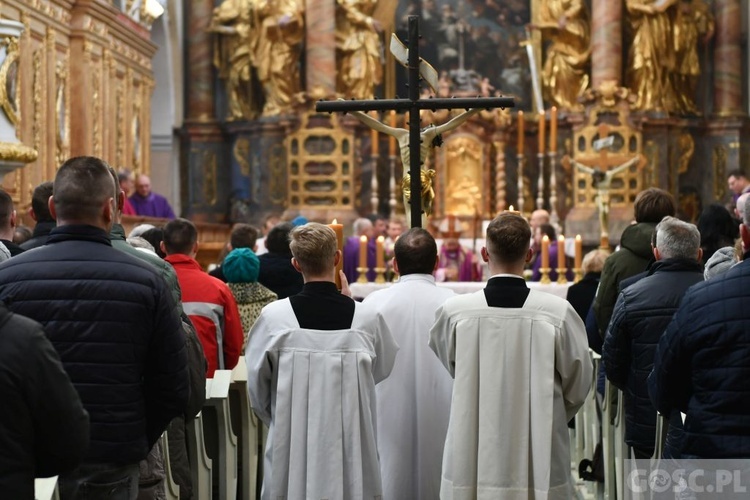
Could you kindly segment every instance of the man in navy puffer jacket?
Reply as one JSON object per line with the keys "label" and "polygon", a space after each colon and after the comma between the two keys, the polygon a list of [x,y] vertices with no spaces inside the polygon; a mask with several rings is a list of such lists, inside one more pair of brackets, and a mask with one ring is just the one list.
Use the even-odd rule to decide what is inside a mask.
{"label": "man in navy puffer jacket", "polygon": [[[647,276],[624,289],[618,297],[603,347],[602,356],[608,380],[624,392],[626,421],[625,442],[633,448],[635,458],[649,458],[654,452],[657,414],[649,398],[646,381],[653,365],[654,353],[659,340],[677,308],[686,290],[691,286],[703,280],[701,258],[700,235],[696,227],[672,217],[666,217],[656,226],[653,252],[656,262],[650,266]],[[682,424],[679,412],[675,411],[670,417],[670,431],[664,456],[674,457],[682,434]]]}
{"label": "man in navy puffer jacket", "polygon": [[90,445],[82,464],[72,472],[60,476],[60,498],[76,498],[85,491],[92,498],[128,498],[138,487],[138,465],[172,419],[184,412],[189,396],[186,350],[181,323],[166,283],[150,265],[112,247],[108,236],[115,210],[115,184],[106,164],[97,157],[77,157],[66,161],[57,172],[49,208],[57,220],[57,227],[50,233],[47,245],[22,254],[0,265],[0,299],[14,312],[34,319],[43,325],[90,417]]}
{"label": "man in navy puffer jacket", "polygon": [[685,295],[680,306],[659,343],[655,357],[653,370],[648,379],[649,393],[654,406],[663,414],[676,409],[686,414],[681,458],[750,458],[750,337],[750,220],[750,204],[746,204],[740,229],[745,259],[725,273],[692,287]]}

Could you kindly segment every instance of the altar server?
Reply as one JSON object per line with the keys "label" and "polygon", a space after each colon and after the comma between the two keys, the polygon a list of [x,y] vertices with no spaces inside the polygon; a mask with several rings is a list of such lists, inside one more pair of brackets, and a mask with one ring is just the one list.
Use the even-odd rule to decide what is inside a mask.
{"label": "altar server", "polygon": [[300,294],[266,305],[250,332],[246,355],[248,370],[248,389],[253,410],[269,428],[264,465],[262,499],[340,498],[376,498],[382,495],[381,478],[375,439],[376,418],[375,385],[390,374],[398,347],[388,329],[383,316],[373,308],[356,302],[338,292],[334,280],[335,265],[341,257],[334,231],[328,227],[314,222],[293,229],[290,234],[293,266],[303,275],[305,284]]}
{"label": "altar server", "polygon": [[536,498],[567,499],[572,497],[569,443],[567,423],[582,405],[592,385],[592,366],[583,322],[568,302],[551,294],[529,289],[522,277],[524,264],[530,259],[530,227],[524,217],[504,211],[487,228],[487,245],[481,252],[493,275],[483,291],[451,298],[438,310],[437,320],[431,331],[430,345],[455,380],[449,427],[444,454],[440,499],[457,500],[501,498],[505,500]]}
{"label": "altar server", "polygon": [[412,228],[397,239],[394,248],[393,268],[401,276],[398,282],[389,288],[372,293],[364,300],[364,304],[376,306],[382,313],[400,348],[393,370],[388,378],[377,386],[377,438],[383,482],[383,498],[394,500],[433,500],[439,496],[441,462],[451,403],[452,379],[428,345],[430,328],[434,322],[436,309],[449,298],[455,295],[450,289],[437,287],[433,273],[438,266],[437,247],[434,238],[424,229]]}

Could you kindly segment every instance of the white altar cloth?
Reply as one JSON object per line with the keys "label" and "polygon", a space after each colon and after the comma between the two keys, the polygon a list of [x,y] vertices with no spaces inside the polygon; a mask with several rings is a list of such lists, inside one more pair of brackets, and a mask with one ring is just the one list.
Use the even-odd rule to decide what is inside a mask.
{"label": "white altar cloth", "polygon": [[[437,282],[438,286],[452,289],[456,293],[462,294],[475,292],[485,287],[486,282]],[[378,284],[370,282],[371,283],[351,283],[350,288],[352,293],[352,297],[361,299],[366,297],[373,292],[390,286],[391,283]],[[565,299],[567,294],[567,290],[572,283],[562,284],[553,283],[544,285],[537,282],[531,282],[527,281],[526,283],[529,288],[542,291],[553,294]]]}

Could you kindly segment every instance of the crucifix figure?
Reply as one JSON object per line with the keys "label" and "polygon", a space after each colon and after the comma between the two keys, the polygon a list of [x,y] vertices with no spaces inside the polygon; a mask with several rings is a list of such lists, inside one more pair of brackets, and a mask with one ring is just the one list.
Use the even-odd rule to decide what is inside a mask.
{"label": "crucifix figure", "polygon": [[[482,110],[476,108],[464,112],[445,123],[437,126],[432,124],[420,130],[420,166],[424,164],[431,150],[442,145],[442,134],[456,128]],[[360,111],[354,111],[350,113],[363,123],[373,129],[395,138],[399,146],[403,165],[410,165],[409,130],[391,127]],[[432,180],[435,175],[435,171],[431,169],[427,170],[420,167],[420,174],[422,186],[421,193],[421,203],[422,225],[426,224],[426,219],[431,213],[434,191],[432,187]],[[409,185],[412,176],[407,173],[402,180],[402,192],[404,196],[404,204],[407,218],[411,220],[411,189]]]}
{"label": "crucifix figure", "polygon": [[[408,16],[408,31],[409,35],[407,59],[409,99],[354,100],[346,101],[319,101],[316,105],[316,112],[359,112],[395,110],[400,111],[408,111],[408,130],[388,128],[391,132],[382,131],[397,138],[400,145],[404,168],[409,167],[410,219],[411,227],[422,227],[422,212],[432,204],[425,206],[422,201],[422,193],[429,197],[432,189],[426,190],[422,188],[422,177],[432,178],[421,171],[423,156],[433,147],[432,142],[443,132],[455,128],[481,109],[514,107],[513,98],[496,97],[492,98],[442,98],[420,99],[420,81],[425,79],[429,82],[435,80],[432,75],[425,72],[427,67],[419,57],[418,46],[419,41],[418,16]],[[427,127],[423,132],[420,127],[420,110],[436,110],[439,109],[466,109],[465,113],[440,126]],[[374,123],[364,122],[371,126],[387,127],[378,121],[368,117]],[[361,120],[362,115],[354,115]]]}
{"label": "crucifix figure", "polygon": [[[600,151],[599,161],[595,163],[585,164],[566,156],[562,160],[562,164],[568,172],[571,166],[582,172],[592,176],[592,186],[597,189],[596,201],[598,210],[602,247],[609,238],[608,227],[611,183],[614,177],[636,165],[640,169],[645,165],[646,161],[642,154],[638,154],[617,166],[612,166],[612,159],[608,157],[607,150],[608,145],[604,145],[598,148],[595,143],[594,147]],[[602,123],[599,127],[599,136],[604,144],[608,144],[608,126]]]}

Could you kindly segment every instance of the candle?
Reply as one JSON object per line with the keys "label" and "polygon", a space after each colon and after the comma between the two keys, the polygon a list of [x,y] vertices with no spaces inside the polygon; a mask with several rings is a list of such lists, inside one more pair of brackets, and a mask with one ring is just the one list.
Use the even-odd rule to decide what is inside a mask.
{"label": "candle", "polygon": [[517,117],[517,131],[518,135],[517,142],[517,154],[522,156],[524,147],[524,126],[525,124],[524,119],[524,115],[523,111],[519,111]]}
{"label": "candle", "polygon": [[[392,134],[389,138],[389,156],[396,156],[396,138]],[[390,125],[392,128],[396,128],[396,114],[395,110],[390,110]],[[405,168],[407,167],[409,166],[405,166]]]}
{"label": "candle", "polygon": [[[378,139],[379,137],[377,129],[371,129],[371,156],[379,156],[379,146]],[[377,111],[373,111],[371,114],[376,121],[378,117]]]}
{"label": "candle", "polygon": [[575,258],[574,265],[575,269],[581,269],[582,265],[582,239],[579,233],[575,238]]}
{"label": "candle", "polygon": [[381,234],[376,240],[376,268],[385,269],[385,265],[384,242],[384,238]]}
{"label": "candle", "polygon": [[363,235],[360,237],[359,260],[358,267],[362,268],[367,269],[368,265],[367,260],[367,250],[368,240],[367,236]]}
{"label": "candle", "polygon": [[546,117],[545,112],[541,111],[539,114],[539,123],[538,146],[538,150],[539,154],[544,154],[545,150],[545,137]]}
{"label": "candle", "polygon": [[549,150],[556,153],[557,147],[557,107],[553,106],[551,109],[550,134],[550,145]]}
{"label": "candle", "polygon": [[338,224],[336,219],[334,219],[331,224],[327,225],[336,232],[337,244],[337,249],[342,252],[338,263],[335,270],[335,276],[334,276],[337,289],[341,290],[341,284],[340,275],[339,271],[343,269],[343,246],[344,242],[343,235],[343,224]]}
{"label": "candle", "polygon": [[557,250],[558,264],[558,268],[563,270],[566,268],[565,245],[565,236],[561,234],[558,238]]}
{"label": "candle", "polygon": [[549,245],[550,243],[548,235],[544,235],[542,239],[541,259],[541,268],[544,269],[549,268]]}

